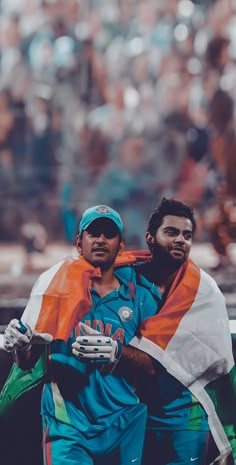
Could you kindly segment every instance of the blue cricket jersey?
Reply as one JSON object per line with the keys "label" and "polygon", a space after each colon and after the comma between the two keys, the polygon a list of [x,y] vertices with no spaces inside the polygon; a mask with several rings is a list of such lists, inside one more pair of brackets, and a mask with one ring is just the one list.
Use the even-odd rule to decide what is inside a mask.
{"label": "blue cricket jersey", "polygon": [[[98,362],[82,362],[72,354],[71,346],[77,336],[82,334],[78,325],[72,332],[71,336],[67,342],[57,340],[51,343],[49,361],[49,381],[45,385],[42,397],[42,413],[48,417],[52,417],[66,424],[71,425],[86,437],[93,437],[116,422],[124,411],[136,405],[139,401],[134,388],[123,378],[115,375],[115,370],[110,375],[103,375],[103,369],[104,363]],[[116,274],[121,284],[119,288],[101,298],[95,289],[91,289],[92,307],[88,314],[84,317],[83,322],[94,329],[127,345],[136,333],[141,321],[156,313],[157,307],[155,300],[147,289],[129,282]]]}

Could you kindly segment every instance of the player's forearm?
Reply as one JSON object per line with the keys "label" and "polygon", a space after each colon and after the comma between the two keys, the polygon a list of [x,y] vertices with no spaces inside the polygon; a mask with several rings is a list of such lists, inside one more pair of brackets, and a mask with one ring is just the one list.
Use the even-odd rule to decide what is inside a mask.
{"label": "player's forearm", "polygon": [[123,345],[122,348],[122,353],[119,365],[123,365],[125,369],[141,370],[146,373],[150,375],[154,375],[155,373],[155,369],[154,365],[153,360],[149,355],[137,349],[130,346],[127,346]]}
{"label": "player's forearm", "polygon": [[32,346],[30,350],[26,351],[19,350],[15,350],[13,353],[13,358],[16,363],[22,370],[26,370],[34,367],[43,351],[43,346]]}

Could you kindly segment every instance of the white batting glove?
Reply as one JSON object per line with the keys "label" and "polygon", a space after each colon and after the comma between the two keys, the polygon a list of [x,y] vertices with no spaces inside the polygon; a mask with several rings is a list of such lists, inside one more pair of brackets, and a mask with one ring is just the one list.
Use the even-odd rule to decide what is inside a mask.
{"label": "white batting glove", "polygon": [[11,352],[17,350],[26,351],[30,349],[33,344],[47,344],[51,342],[53,338],[51,334],[45,333],[37,333],[36,331],[32,331],[30,327],[26,323],[23,324],[20,320],[15,319],[11,320],[6,329],[3,336],[3,347],[7,352]]}
{"label": "white batting glove", "polygon": [[104,335],[90,328],[86,325],[80,322],[80,326],[85,334],[85,335],[77,337],[75,342],[72,345],[72,353],[81,360],[86,362],[93,361],[113,362],[119,358],[121,350],[121,344],[111,338]]}

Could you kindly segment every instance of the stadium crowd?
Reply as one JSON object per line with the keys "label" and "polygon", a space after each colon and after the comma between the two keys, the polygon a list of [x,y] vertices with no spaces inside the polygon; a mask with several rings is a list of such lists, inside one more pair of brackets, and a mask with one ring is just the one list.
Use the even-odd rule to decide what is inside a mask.
{"label": "stadium crowd", "polygon": [[105,203],[118,210],[127,226],[126,235],[128,247],[143,247],[145,227],[149,214],[163,195],[176,197],[191,204],[199,213],[201,238],[209,237],[221,258],[219,265],[228,263],[227,246],[236,236],[236,150],[235,127],[236,45],[236,6],[234,0],[198,1],[182,0],[12,0],[0,0],[0,193],[0,240],[19,240],[23,225],[32,213],[43,224],[49,237],[73,242],[78,215],[91,204]]}

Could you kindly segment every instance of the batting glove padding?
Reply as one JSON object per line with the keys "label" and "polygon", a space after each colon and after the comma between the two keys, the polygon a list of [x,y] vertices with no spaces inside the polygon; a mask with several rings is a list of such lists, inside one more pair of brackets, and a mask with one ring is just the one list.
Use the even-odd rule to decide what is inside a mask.
{"label": "batting glove padding", "polygon": [[8,325],[4,333],[3,340],[3,345],[4,349],[8,352],[12,352],[16,350],[26,351],[29,350],[32,344],[47,344],[51,342],[53,338],[50,334],[46,333],[37,333],[36,331],[32,331],[30,327],[26,324],[16,319],[12,319]]}
{"label": "batting glove padding", "polygon": [[[88,361],[96,361],[101,360],[105,362],[113,362],[119,359],[121,354],[121,345],[119,341],[116,341],[111,338],[97,332],[88,327],[85,330],[87,334],[77,337],[75,342],[72,345],[72,353],[81,360]],[[83,330],[87,326],[82,323],[81,326],[83,325]]]}

